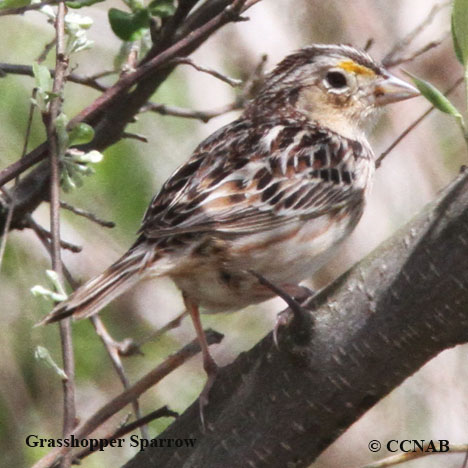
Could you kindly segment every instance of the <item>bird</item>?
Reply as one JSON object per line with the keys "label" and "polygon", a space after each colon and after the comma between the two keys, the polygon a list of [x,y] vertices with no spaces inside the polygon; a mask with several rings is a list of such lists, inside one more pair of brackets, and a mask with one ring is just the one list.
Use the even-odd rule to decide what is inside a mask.
{"label": "bird", "polygon": [[275,294],[250,271],[255,272],[285,291],[296,291],[298,283],[310,277],[329,260],[339,245],[354,229],[362,215],[372,184],[376,159],[365,133],[383,106],[420,95],[415,87],[392,74],[363,50],[344,44],[314,44],[302,48],[285,57],[266,77],[256,96],[248,103],[240,117],[215,132],[198,145],[189,159],[174,172],[151,201],[144,215],[136,240],[126,253],[100,275],[88,281],[55,307],[39,324],[46,324],[70,317],[82,319],[93,315],[145,277],[170,277],[181,290],[185,306],[191,317],[201,348],[204,368],[208,377],[202,394],[205,402],[218,368],[209,351],[200,318],[200,308],[209,313],[237,310],[269,299]]}

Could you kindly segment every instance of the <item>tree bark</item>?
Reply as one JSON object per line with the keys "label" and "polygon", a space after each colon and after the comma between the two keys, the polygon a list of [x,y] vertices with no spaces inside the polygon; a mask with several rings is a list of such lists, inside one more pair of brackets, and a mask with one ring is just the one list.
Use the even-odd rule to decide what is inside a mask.
{"label": "tree bark", "polygon": [[123,468],[216,467],[306,467],[344,431],[366,411],[424,364],[443,350],[468,341],[468,171],[465,171],[413,220],[370,255],[305,304],[308,310],[302,317],[298,315],[279,331],[279,350],[275,345],[270,334],[249,351],[240,355],[232,364],[221,369],[210,394],[210,404],[205,408],[206,432],[201,427],[197,400],[158,439],[197,439],[193,448],[150,448],[137,454]]}

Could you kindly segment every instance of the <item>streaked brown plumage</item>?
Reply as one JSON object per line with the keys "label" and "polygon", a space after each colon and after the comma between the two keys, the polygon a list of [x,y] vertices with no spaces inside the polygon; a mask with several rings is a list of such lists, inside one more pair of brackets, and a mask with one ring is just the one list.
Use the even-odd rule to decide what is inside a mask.
{"label": "streaked brown plumage", "polygon": [[42,323],[52,322],[70,315],[77,319],[91,316],[143,277],[152,276],[170,276],[181,289],[202,343],[206,369],[215,367],[204,342],[198,315],[198,305],[214,312],[240,308],[269,298],[273,294],[247,271],[254,270],[281,287],[287,288],[310,276],[325,263],[336,247],[355,227],[362,214],[374,171],[374,156],[362,130],[363,123],[381,105],[415,96],[417,90],[392,76],[365,53],[348,46],[314,45],[303,49],[285,58],[267,78],[263,87],[239,119],[217,131],[198,146],[190,159],[173,174],[152,201],[144,217],[138,238],[128,252],[101,275],[82,286],[48,315]]}

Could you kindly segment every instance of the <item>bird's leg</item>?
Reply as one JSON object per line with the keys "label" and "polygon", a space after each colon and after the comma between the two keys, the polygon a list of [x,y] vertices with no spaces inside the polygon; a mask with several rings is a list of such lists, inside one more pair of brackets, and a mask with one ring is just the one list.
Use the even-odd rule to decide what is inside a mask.
{"label": "bird's leg", "polygon": [[289,308],[277,314],[275,325],[273,332],[273,339],[277,348],[279,348],[278,339],[278,333],[280,328],[291,324],[294,319],[298,322],[304,322],[304,311],[303,306],[305,301],[315,295],[315,291],[303,286],[295,285],[288,285],[283,286],[282,294],[281,296],[285,300],[285,295],[290,295],[293,301],[287,301]]}
{"label": "bird's leg", "polygon": [[311,297],[315,295],[315,292],[306,287],[293,284],[285,284],[278,286],[270,281],[259,273],[252,270],[248,271],[257,278],[260,283],[268,288],[284,300],[288,304],[289,308],[278,314],[275,326],[273,332],[273,339],[276,346],[278,349],[278,332],[281,327],[288,325],[294,320],[298,326],[308,321],[309,317],[308,313],[304,309],[303,304]]}
{"label": "bird's leg", "polygon": [[194,303],[184,295],[184,299],[185,305],[191,317],[202,352],[203,364],[204,369],[207,375],[207,380],[203,389],[199,397],[200,411],[200,416],[203,427],[205,427],[204,420],[204,407],[208,404],[209,398],[208,398],[210,390],[216,378],[218,367],[210,353],[209,348],[203,328],[201,323],[199,309],[198,305]]}

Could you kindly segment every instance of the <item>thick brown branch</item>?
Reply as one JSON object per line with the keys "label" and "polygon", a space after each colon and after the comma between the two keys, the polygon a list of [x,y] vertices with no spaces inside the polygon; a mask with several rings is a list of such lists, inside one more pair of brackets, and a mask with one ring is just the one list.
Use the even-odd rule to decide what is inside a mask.
{"label": "thick brown branch", "polygon": [[304,340],[304,333],[286,326],[279,330],[279,351],[274,344],[271,334],[229,366],[221,369],[210,394],[210,403],[205,409],[207,432],[201,431],[197,401],[159,437],[196,438],[196,447],[161,451],[149,448],[132,459],[124,468],[159,468],[243,466],[261,468],[306,467],[346,429],[379,400],[442,350],[468,341],[468,266],[462,259],[468,258],[468,171],[464,172],[441,195],[438,200],[424,209],[422,213],[395,236],[307,303],[313,317],[309,332],[310,339]]}

